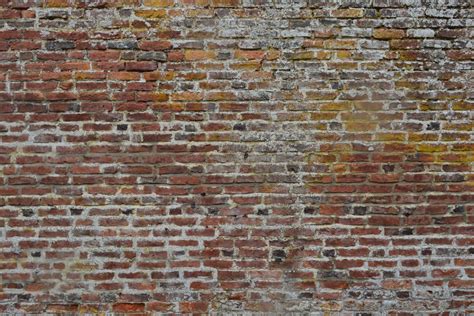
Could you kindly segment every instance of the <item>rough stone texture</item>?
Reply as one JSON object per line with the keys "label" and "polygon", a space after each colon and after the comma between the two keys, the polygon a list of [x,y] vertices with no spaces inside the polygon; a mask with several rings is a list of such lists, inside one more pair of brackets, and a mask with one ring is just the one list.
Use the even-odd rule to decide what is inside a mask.
{"label": "rough stone texture", "polygon": [[473,29],[473,5],[467,0],[85,0],[0,0],[0,274],[1,280],[0,311],[11,313],[110,312],[143,313],[269,312],[274,313],[307,312],[349,315],[354,313],[403,315],[450,312],[459,315],[474,313],[474,244]]}

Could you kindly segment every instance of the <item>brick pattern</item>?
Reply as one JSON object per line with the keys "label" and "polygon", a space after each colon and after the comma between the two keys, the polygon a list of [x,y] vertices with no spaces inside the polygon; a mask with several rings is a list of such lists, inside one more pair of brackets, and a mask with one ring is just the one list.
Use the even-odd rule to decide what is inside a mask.
{"label": "brick pattern", "polygon": [[393,315],[474,313],[474,235],[473,35],[474,9],[470,0],[68,0],[0,0],[0,311],[10,313],[111,312],[142,313],[318,312],[331,314],[382,313]]}

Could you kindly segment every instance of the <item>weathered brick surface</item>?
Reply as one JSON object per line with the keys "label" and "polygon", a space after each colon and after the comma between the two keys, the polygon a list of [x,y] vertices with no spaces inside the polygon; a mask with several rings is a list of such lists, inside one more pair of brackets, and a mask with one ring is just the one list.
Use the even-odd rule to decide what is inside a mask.
{"label": "weathered brick surface", "polygon": [[474,312],[474,228],[473,49],[473,8],[470,0],[83,0],[0,0],[0,280],[0,311],[12,313],[111,312],[121,313],[302,312],[349,314],[357,312],[399,314],[459,312],[466,315]]}

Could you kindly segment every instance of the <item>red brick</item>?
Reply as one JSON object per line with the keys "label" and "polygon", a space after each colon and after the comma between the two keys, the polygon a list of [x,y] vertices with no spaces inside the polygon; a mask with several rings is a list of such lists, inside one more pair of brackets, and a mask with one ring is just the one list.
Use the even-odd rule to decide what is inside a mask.
{"label": "red brick", "polygon": [[180,305],[180,312],[187,313],[205,313],[209,310],[208,309],[209,306],[207,302],[181,302]]}

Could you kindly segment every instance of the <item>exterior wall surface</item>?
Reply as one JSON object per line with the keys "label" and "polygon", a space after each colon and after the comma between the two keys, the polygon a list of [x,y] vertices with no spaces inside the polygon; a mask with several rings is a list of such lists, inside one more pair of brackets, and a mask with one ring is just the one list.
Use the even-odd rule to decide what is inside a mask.
{"label": "exterior wall surface", "polygon": [[0,313],[90,313],[109,312],[133,314],[172,313],[313,313],[317,315],[468,315],[474,313],[474,201],[473,2],[465,0],[0,0]]}

